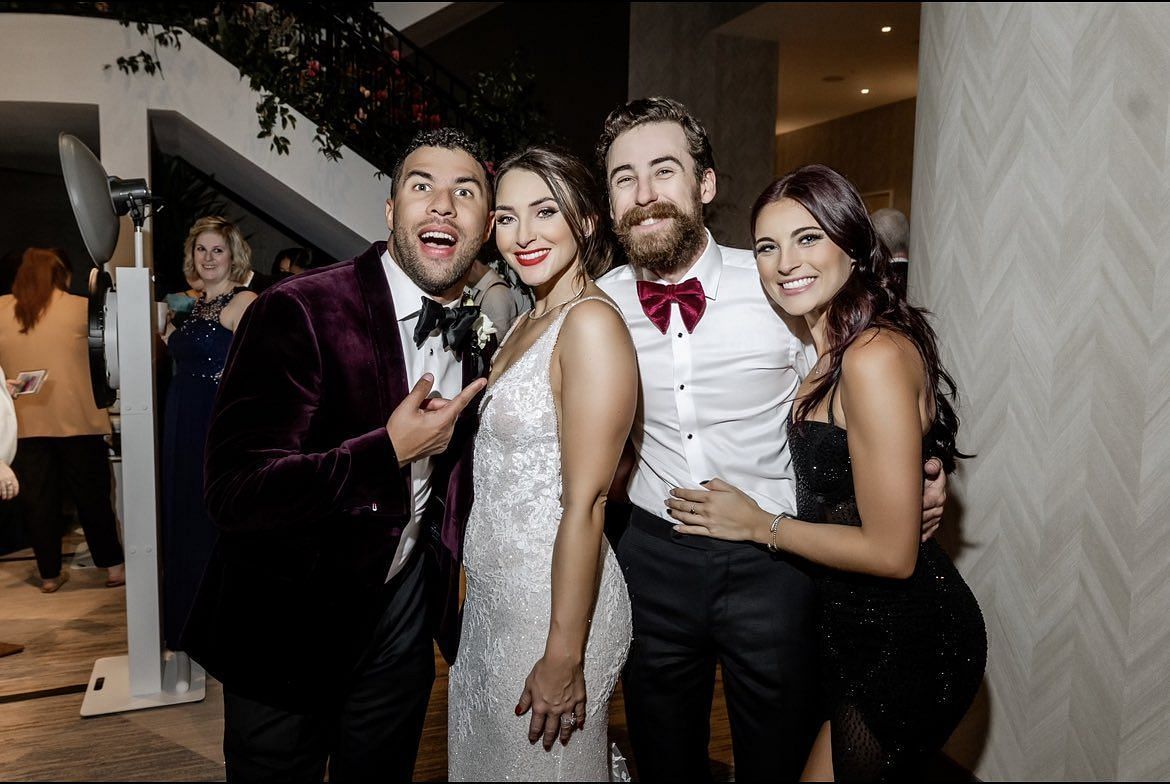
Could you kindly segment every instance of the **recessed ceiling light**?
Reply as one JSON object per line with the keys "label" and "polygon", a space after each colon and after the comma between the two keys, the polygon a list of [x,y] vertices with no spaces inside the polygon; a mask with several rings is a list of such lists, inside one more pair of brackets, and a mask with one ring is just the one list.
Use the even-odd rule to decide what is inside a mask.
{"label": "recessed ceiling light", "polygon": [[892,27],[887,25],[882,27],[881,30],[882,33],[888,33],[892,31]]}
{"label": "recessed ceiling light", "polygon": [[868,88],[861,88],[860,93],[864,95],[868,95],[870,93],[870,89]]}

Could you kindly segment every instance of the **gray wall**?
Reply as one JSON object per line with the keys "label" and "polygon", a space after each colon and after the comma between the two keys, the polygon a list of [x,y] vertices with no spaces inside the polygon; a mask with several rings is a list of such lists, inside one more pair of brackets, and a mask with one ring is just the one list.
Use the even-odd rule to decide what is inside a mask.
{"label": "gray wall", "polygon": [[[504,2],[425,45],[426,53],[452,71],[468,85],[474,87],[479,73],[500,73],[514,56],[535,76],[531,98],[563,145],[592,165],[594,149],[606,114],[626,100],[627,64],[622,54],[628,49],[629,8],[625,3],[559,2],[554,5],[537,6],[530,3]],[[414,41],[413,32],[404,31]],[[459,7],[475,4],[459,3]]]}
{"label": "gray wall", "polygon": [[707,213],[707,222],[718,242],[746,248],[750,242],[749,218],[751,204],[773,178],[778,67],[778,45],[774,42],[743,38],[714,32],[717,27],[759,4],[755,3],[631,3],[630,10],[629,98],[663,95],[682,101],[707,129],[713,145],[716,164],[718,193]]}
{"label": "gray wall", "polygon": [[62,247],[68,255],[73,272],[71,290],[75,293],[86,293],[89,270],[93,264],[80,233],[65,188],[64,180],[60,175],[10,169],[0,169],[0,255],[12,252],[22,253],[27,247]]}
{"label": "gray wall", "polygon": [[911,208],[915,115],[915,99],[908,99],[776,136],[776,152],[775,173],[779,176],[805,164],[816,163],[827,165],[845,174],[862,193],[891,190],[893,199],[892,206],[909,216]]}
{"label": "gray wall", "polygon": [[962,509],[960,566],[981,601],[988,622],[990,643],[987,699],[974,721],[987,723],[966,761],[983,780],[1170,780],[1170,305],[1170,46],[1170,5],[1136,4],[925,4],[922,16],[914,183],[911,287],[936,314],[946,356],[965,396],[960,446],[977,453],[952,486]]}
{"label": "gray wall", "polygon": [[[74,273],[71,289],[76,293],[86,294],[87,274],[93,264],[79,232],[61,175],[0,168],[0,252],[21,251],[30,246],[60,246],[69,254]],[[227,217],[234,220],[247,238],[252,250],[254,267],[263,272],[269,271],[275,254],[283,248],[302,244],[225,194],[222,198],[228,203]],[[160,259],[156,257],[156,265],[180,265],[181,259]]]}

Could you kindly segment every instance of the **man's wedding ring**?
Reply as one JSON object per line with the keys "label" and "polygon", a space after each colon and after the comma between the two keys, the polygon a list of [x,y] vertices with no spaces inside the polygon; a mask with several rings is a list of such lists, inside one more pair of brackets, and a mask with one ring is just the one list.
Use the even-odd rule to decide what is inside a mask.
{"label": "man's wedding ring", "polygon": [[560,719],[560,724],[564,727],[568,727],[576,724],[576,719],[575,714],[561,714]]}
{"label": "man's wedding ring", "polygon": [[694,515],[696,509],[694,505],[692,505],[690,509],[690,514]]}

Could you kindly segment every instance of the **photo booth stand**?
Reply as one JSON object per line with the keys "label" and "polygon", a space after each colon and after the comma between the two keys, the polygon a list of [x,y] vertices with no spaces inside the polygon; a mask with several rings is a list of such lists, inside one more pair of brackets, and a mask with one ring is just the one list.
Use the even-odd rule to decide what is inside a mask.
{"label": "photo booth stand", "polygon": [[[99,161],[81,141],[68,133],[59,134],[59,150],[67,191],[82,237],[97,267],[90,279],[90,359],[95,401],[100,408],[112,405],[114,389],[120,391],[124,550],[126,562],[126,606],[128,655],[96,659],[80,713],[86,717],[200,701],[205,697],[205,671],[184,653],[165,650],[161,634],[158,475],[154,363],[155,313],[152,272],[144,266],[142,225],[148,216],[146,208],[155,201],[144,180],[124,180],[108,176]],[[134,226],[135,267],[116,267],[114,279],[104,269],[116,246],[121,216],[129,214]]]}

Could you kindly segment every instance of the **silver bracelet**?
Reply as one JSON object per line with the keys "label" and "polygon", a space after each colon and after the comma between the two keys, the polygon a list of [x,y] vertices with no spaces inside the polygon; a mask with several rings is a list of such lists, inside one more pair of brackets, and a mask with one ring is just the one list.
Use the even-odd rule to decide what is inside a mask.
{"label": "silver bracelet", "polygon": [[769,552],[774,553],[781,552],[777,544],[777,535],[781,519],[795,519],[786,512],[780,512],[772,520],[769,528],[771,537],[770,543],[767,546]]}

